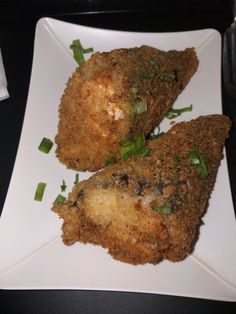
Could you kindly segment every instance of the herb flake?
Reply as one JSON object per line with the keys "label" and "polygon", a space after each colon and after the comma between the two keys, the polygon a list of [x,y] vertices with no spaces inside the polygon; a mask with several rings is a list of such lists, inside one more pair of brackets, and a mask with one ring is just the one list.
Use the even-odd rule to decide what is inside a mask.
{"label": "herb flake", "polygon": [[206,165],[204,156],[196,149],[193,149],[189,151],[189,158],[191,162],[192,165],[196,165],[198,166],[199,174],[201,178],[204,178],[208,176],[208,172],[207,167]]}
{"label": "herb flake", "polygon": [[46,186],[46,183],[40,182],[39,182],[36,189],[34,199],[36,201],[40,201],[40,202],[42,201]]}
{"label": "herb flake", "polygon": [[47,154],[49,153],[53,145],[53,143],[49,138],[43,137],[43,138],[39,146],[38,147],[39,150],[44,153]]}
{"label": "herb flake", "polygon": [[115,164],[116,162],[116,158],[114,156],[110,156],[112,157],[108,158],[105,164],[106,166]]}
{"label": "herb flake", "polygon": [[61,187],[61,192],[64,192],[66,190],[67,186],[65,183],[65,180],[63,179]]}
{"label": "herb flake", "polygon": [[148,156],[150,152],[150,149],[147,147],[145,147],[145,139],[144,134],[142,134],[140,135],[134,139],[128,139],[121,141],[120,146],[120,150],[121,158],[124,160],[126,160],[133,156],[137,155],[142,156]]}
{"label": "herb flake", "polygon": [[162,214],[166,214],[168,215],[172,213],[172,209],[170,205],[165,204],[163,205],[155,206],[151,209]]}
{"label": "herb flake", "polygon": [[75,178],[74,184],[77,184],[79,181],[79,173],[76,173]]}
{"label": "herb flake", "polygon": [[191,112],[192,110],[192,106],[193,108],[192,104],[189,106],[178,109],[171,108],[166,115],[166,118],[169,119],[173,119],[179,116],[183,113],[186,112]]}
{"label": "herb flake", "polygon": [[54,204],[63,204],[65,202],[66,198],[67,197],[62,196],[64,195],[59,194],[58,195],[54,201],[53,205]]}
{"label": "herb flake", "polygon": [[77,40],[73,40],[71,45],[70,46],[70,50],[71,48],[73,52],[73,56],[77,63],[80,65],[84,64],[85,62],[84,54],[87,53],[93,52],[94,51],[93,48],[83,48],[83,47],[79,39],[75,39]]}
{"label": "herb flake", "polygon": [[165,71],[161,70],[160,65],[156,60],[149,60],[150,64],[154,66],[154,70],[146,73],[145,74],[144,76],[152,81],[151,82],[151,84],[155,77],[156,79],[156,77],[162,80],[172,81],[176,79],[176,71],[172,70]]}

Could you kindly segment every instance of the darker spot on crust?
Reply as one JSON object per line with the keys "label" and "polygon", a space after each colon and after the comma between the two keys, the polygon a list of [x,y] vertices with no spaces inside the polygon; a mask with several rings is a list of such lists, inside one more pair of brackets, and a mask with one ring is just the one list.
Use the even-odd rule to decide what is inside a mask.
{"label": "darker spot on crust", "polygon": [[136,195],[140,195],[142,191],[142,187],[141,189],[140,185],[136,186],[135,187],[133,190],[133,193]]}
{"label": "darker spot on crust", "polygon": [[137,182],[138,183],[133,190],[134,194],[137,195],[141,195],[141,194],[143,190],[143,188],[145,188],[148,184],[148,182],[144,179],[142,179]]}
{"label": "darker spot on crust", "polygon": [[77,201],[82,201],[84,198],[85,194],[83,188],[82,191],[81,189],[77,195]]}
{"label": "darker spot on crust", "polygon": [[126,185],[128,185],[129,176],[127,174],[123,174],[120,178],[120,179],[122,182],[123,183]]}
{"label": "darker spot on crust", "polygon": [[111,187],[111,182],[107,181],[103,183],[102,186],[103,189],[107,189],[110,185]]}
{"label": "darker spot on crust", "polygon": [[147,180],[143,179],[142,179],[138,181],[139,184],[141,189],[145,186],[147,185]]}
{"label": "darker spot on crust", "polygon": [[160,192],[162,195],[162,191],[165,185],[164,184],[162,181],[158,181],[160,182],[157,182],[156,186],[157,188]]}

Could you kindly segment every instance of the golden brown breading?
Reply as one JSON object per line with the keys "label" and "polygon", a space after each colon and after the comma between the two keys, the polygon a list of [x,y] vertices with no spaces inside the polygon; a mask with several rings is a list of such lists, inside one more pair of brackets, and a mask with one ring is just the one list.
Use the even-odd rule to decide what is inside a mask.
{"label": "golden brown breading", "polygon": [[83,65],[78,68],[69,80],[60,104],[59,115],[58,133],[55,140],[57,145],[56,153],[60,161],[68,167],[83,171],[87,170],[94,171],[104,167],[110,157],[120,158],[119,151],[120,140],[135,137],[142,133],[147,134],[156,127],[171,107],[179,94],[184,88],[196,70],[199,65],[194,48],[188,48],[183,51],[169,51],[165,52],[148,46],[141,46],[140,48],[122,49],[117,49],[110,52],[96,53]]}
{"label": "golden brown breading", "polygon": [[[191,253],[198,234],[202,216],[207,208],[208,200],[214,184],[218,167],[221,159],[224,142],[228,135],[231,123],[227,117],[222,115],[212,115],[204,117],[200,117],[195,120],[179,123],[172,127],[169,132],[159,139],[148,142],[151,152],[149,157],[134,157],[130,159],[108,167],[95,174],[90,178],[75,185],[64,205],[54,205],[53,210],[64,220],[62,237],[65,244],[70,245],[76,241],[93,243],[108,248],[109,253],[116,259],[133,264],[156,263],[164,259],[175,261],[181,260]],[[202,156],[207,169],[207,176],[201,177],[199,165],[192,163],[188,153],[193,150]],[[164,207],[172,212],[165,214],[155,210]]]}

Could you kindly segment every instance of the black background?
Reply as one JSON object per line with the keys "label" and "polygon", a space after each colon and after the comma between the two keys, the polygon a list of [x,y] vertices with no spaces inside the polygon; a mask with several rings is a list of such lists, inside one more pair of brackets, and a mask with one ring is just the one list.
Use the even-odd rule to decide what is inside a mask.
{"label": "black background", "polygon": [[[35,26],[39,18],[48,16],[67,21],[80,24],[112,29],[156,32],[171,31],[179,31],[208,28],[217,29],[222,35],[233,20],[232,7],[232,2],[227,0],[193,1],[178,0],[174,1],[107,1],[103,0],[97,1],[81,1],[33,0],[31,1],[0,1],[0,43],[8,84],[9,98],[0,102],[0,211],[2,209],[10,180],[18,145],[26,104],[31,71]],[[0,313],[143,313],[236,313],[236,303],[147,294],[135,293],[126,293],[98,291],[8,291],[0,290]],[[236,187],[236,133],[233,125],[231,137],[227,142],[226,146],[232,193],[235,201]],[[227,94],[223,85],[223,112],[230,116],[233,122],[236,123],[236,101]]]}

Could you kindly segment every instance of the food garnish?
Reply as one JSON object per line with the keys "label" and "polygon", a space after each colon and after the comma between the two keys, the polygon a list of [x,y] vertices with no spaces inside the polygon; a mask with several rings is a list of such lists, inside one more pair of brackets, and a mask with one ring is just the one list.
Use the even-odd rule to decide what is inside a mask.
{"label": "food garnish", "polygon": [[198,165],[199,173],[200,177],[203,178],[207,177],[208,176],[208,172],[207,167],[206,165],[204,156],[196,149],[193,149],[189,151],[189,158],[191,162],[192,165]]}
{"label": "food garnish", "polygon": [[75,179],[74,184],[77,184],[79,181],[79,173],[78,172],[75,176]]}
{"label": "food garnish", "polygon": [[178,109],[171,108],[166,115],[166,118],[171,119],[173,119],[181,115],[182,113],[187,112],[191,112],[192,110],[192,105]]}
{"label": "food garnish", "polygon": [[54,201],[53,204],[63,204],[65,202],[66,198],[67,197],[62,196],[64,195],[59,194],[58,195]]}
{"label": "food garnish", "polygon": [[171,206],[166,204],[162,205],[152,207],[152,211],[153,210],[162,214],[171,214],[172,210]]}
{"label": "food garnish", "polygon": [[111,165],[116,163],[116,158],[113,156],[112,156],[108,159],[107,160],[105,165],[107,165],[105,166]]}
{"label": "food garnish", "polygon": [[160,126],[157,126],[157,134],[156,132],[152,132],[148,134],[147,139],[152,140],[162,137],[165,133],[166,132],[161,132],[160,130]]}
{"label": "food garnish", "polygon": [[61,187],[61,192],[64,192],[66,190],[67,186],[65,183],[65,180],[63,179]]}
{"label": "food garnish", "polygon": [[44,193],[46,187],[46,183],[40,182],[39,182],[36,189],[35,193],[34,200],[38,201],[42,201]]}
{"label": "food garnish", "polygon": [[138,115],[143,113],[147,111],[148,107],[147,106],[147,101],[144,99],[138,99],[136,95],[135,94],[131,94],[130,99],[133,114],[138,114]]}
{"label": "food garnish", "polygon": [[176,72],[174,71],[162,71],[160,68],[160,64],[155,60],[150,60],[150,65],[151,63],[154,67],[154,71],[146,73],[145,72],[145,77],[150,79],[152,82],[155,77],[156,77],[162,80],[174,80],[176,77]]}
{"label": "food garnish", "polygon": [[73,40],[71,46],[70,44],[70,49],[74,50],[73,51],[73,56],[76,61],[79,65],[84,64],[85,62],[84,54],[86,53],[90,53],[94,51],[93,48],[83,48],[83,47],[79,39],[75,39],[77,40]]}
{"label": "food garnish", "polygon": [[44,137],[41,142],[38,148],[41,152],[48,154],[50,151],[53,145],[53,142],[48,138]]}
{"label": "food garnish", "polygon": [[145,156],[149,155],[150,151],[150,149],[146,147],[145,146],[145,138],[143,133],[134,139],[130,139],[122,140],[120,143],[120,150],[121,158],[124,160],[126,160],[133,156],[137,155],[141,156]]}

